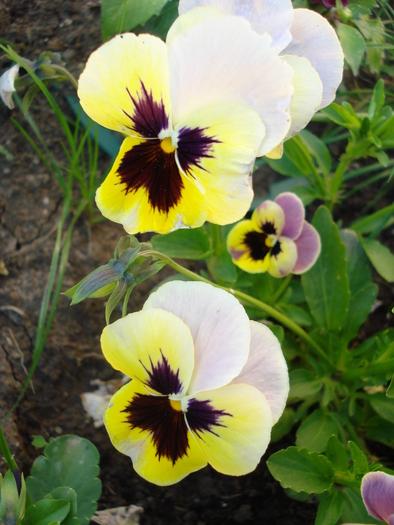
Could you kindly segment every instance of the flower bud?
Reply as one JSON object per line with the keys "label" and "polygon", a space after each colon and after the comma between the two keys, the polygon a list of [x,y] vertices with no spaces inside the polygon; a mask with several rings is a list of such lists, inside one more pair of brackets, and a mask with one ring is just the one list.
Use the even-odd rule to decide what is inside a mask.
{"label": "flower bud", "polygon": [[23,475],[21,472],[16,470],[15,472],[8,471],[3,478],[0,473],[0,523],[6,525],[16,525],[20,523],[23,518],[25,510],[26,494],[26,487]]}

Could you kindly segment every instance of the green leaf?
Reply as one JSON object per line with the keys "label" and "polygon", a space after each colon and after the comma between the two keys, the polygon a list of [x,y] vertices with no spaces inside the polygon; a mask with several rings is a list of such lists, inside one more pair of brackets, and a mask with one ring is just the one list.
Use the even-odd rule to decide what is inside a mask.
{"label": "green leaf", "polygon": [[394,282],[394,255],[390,251],[390,250],[381,244],[376,240],[369,239],[365,239],[361,238],[361,242],[364,249],[369,259],[376,270],[387,282]]}
{"label": "green leaf", "polygon": [[384,104],[385,99],[384,90],[384,83],[383,79],[379,79],[377,83],[374,88],[373,94],[369,105],[368,114],[369,119],[372,121],[373,119]]}
{"label": "green leaf", "polygon": [[389,386],[386,392],[386,396],[391,399],[394,399],[394,374],[391,379],[390,385]]}
{"label": "green leaf", "polygon": [[195,260],[203,260],[210,256],[212,253],[210,238],[202,227],[195,229],[180,229],[165,235],[154,235],[151,240],[153,249],[162,253],[171,258],[177,258]]}
{"label": "green leaf", "polygon": [[340,231],[341,239],[346,249],[347,271],[349,282],[349,287],[351,295],[355,295],[358,291],[362,290],[366,285],[371,283],[372,279],[369,261],[368,260],[358,238],[357,234],[351,230],[345,229]]}
{"label": "green leaf", "polygon": [[305,145],[312,156],[315,160],[321,173],[325,175],[329,175],[331,171],[332,161],[331,155],[329,150],[327,147],[320,139],[310,132],[306,130],[302,130],[298,135],[298,136]]}
{"label": "green leaf", "polygon": [[357,336],[360,327],[365,321],[370,313],[373,306],[376,300],[378,292],[378,288],[375,284],[371,283],[363,289],[358,291],[356,294],[351,296],[349,306],[348,312],[341,334],[342,341],[346,344]]}
{"label": "green leaf", "polygon": [[308,177],[317,171],[313,164],[312,158],[306,146],[297,135],[284,143],[284,150],[282,158],[277,160],[274,160],[266,158],[267,164],[275,171],[283,175],[294,177]]}
{"label": "green leaf", "polygon": [[77,496],[76,491],[69,487],[58,487],[51,492],[46,498],[56,500],[67,500],[70,504],[70,509],[68,514],[65,519],[60,523],[63,525],[80,525],[80,521],[77,516]]}
{"label": "green leaf", "polygon": [[283,437],[289,433],[292,428],[294,424],[295,416],[294,411],[290,408],[286,408],[277,423],[273,426],[271,436],[271,442],[275,442],[280,440]]}
{"label": "green leaf", "polygon": [[33,435],[32,445],[36,447],[37,448],[41,448],[45,447],[48,443],[43,436],[37,435]]}
{"label": "green leaf", "polygon": [[314,266],[302,276],[301,280],[309,308],[318,325],[330,331],[340,329],[347,315],[350,296],[347,272],[346,250],[341,240],[338,229],[334,223],[328,210],[324,207],[320,207],[317,211],[312,222],[320,235],[322,246],[320,255]]}
{"label": "green leaf", "polygon": [[38,502],[57,487],[70,487],[77,493],[78,509],[77,515],[82,525],[88,525],[90,519],[97,508],[97,501],[101,493],[101,482],[97,477],[99,473],[99,455],[95,446],[87,440],[73,435],[69,435],[50,440],[44,451],[45,456],[40,456],[34,461],[31,471],[31,476],[27,478],[26,483],[28,491],[34,503]]}
{"label": "green leaf", "polygon": [[388,227],[394,224],[394,205],[390,205],[368,216],[358,219],[351,224],[350,228],[359,234],[367,234],[372,232],[376,232],[380,233],[383,229]]}
{"label": "green leaf", "polygon": [[312,326],[312,321],[311,317],[305,309],[295,305],[285,304],[277,304],[277,308],[293,321],[300,326]]}
{"label": "green leaf", "polygon": [[361,33],[353,27],[343,24],[337,24],[337,31],[347,63],[349,64],[354,76],[357,76],[360,65],[366,49],[366,43]]}
{"label": "green leaf", "polygon": [[327,443],[326,451],[325,451],[327,459],[333,464],[336,473],[343,473],[349,470],[349,463],[347,454],[345,446],[340,442],[336,435],[330,437]]}
{"label": "green leaf", "polygon": [[344,107],[341,106],[336,103],[333,103],[327,107],[322,109],[323,114],[335,123],[339,125],[347,128],[353,130],[357,130],[361,127],[360,119],[347,111]]}
{"label": "green leaf", "polygon": [[384,419],[390,422],[390,423],[394,423],[394,399],[388,397],[382,393],[377,393],[379,394],[370,395],[368,399],[372,407],[377,414]]}
{"label": "green leaf", "polygon": [[158,15],[168,0],[102,0],[101,5],[101,16],[102,36],[104,41],[117,34],[134,29],[136,26],[145,24],[153,15]]}
{"label": "green leaf", "polygon": [[290,372],[290,388],[289,399],[298,398],[303,399],[316,393],[320,391],[323,385],[322,379],[316,378],[315,374],[307,370],[301,369],[297,369]]}
{"label": "green leaf", "polygon": [[315,525],[335,525],[341,516],[344,499],[342,492],[338,490],[334,490],[333,493],[329,494],[321,500],[318,509],[317,516],[315,521]]}
{"label": "green leaf", "polygon": [[367,512],[361,496],[360,490],[355,489],[345,488],[343,492],[344,497],[344,501],[342,509],[342,513],[340,523],[354,523],[377,524],[381,523],[370,516]]}
{"label": "green leaf", "polygon": [[361,477],[369,471],[368,465],[368,461],[366,457],[359,447],[352,441],[349,441],[349,447],[353,464],[352,471],[357,475]]}
{"label": "green leaf", "polygon": [[136,33],[148,33],[157,36],[163,40],[165,40],[168,32],[171,26],[175,20],[178,16],[178,8],[179,0],[169,0],[165,5],[160,14],[151,18],[145,25],[141,27],[137,27],[135,30]]}
{"label": "green leaf", "polygon": [[60,500],[42,499],[34,505],[32,505],[27,508],[25,516],[22,522],[22,525],[52,525],[53,523],[60,524],[65,519],[69,512],[70,508],[70,503],[65,500]]}
{"label": "green leaf", "polygon": [[267,465],[273,477],[278,480],[283,488],[289,488],[297,492],[302,492],[320,494],[328,490],[332,487],[334,479],[334,469],[331,463],[322,455],[315,453],[310,453],[305,449],[299,449],[296,447],[290,447],[274,454],[267,460]]}
{"label": "green leaf", "polygon": [[318,409],[313,412],[305,419],[296,432],[296,445],[300,448],[305,448],[312,452],[316,452],[320,453],[325,451],[328,441],[332,435],[338,435],[338,426],[333,418],[322,410]]}

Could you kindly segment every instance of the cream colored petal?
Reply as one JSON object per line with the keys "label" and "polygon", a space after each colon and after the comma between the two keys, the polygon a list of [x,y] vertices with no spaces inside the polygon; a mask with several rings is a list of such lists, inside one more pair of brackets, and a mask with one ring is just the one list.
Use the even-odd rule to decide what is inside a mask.
{"label": "cream colored petal", "polygon": [[176,19],[170,28],[167,34],[166,41],[167,45],[171,44],[174,38],[184,31],[193,26],[210,18],[221,17],[225,16],[223,12],[213,7],[198,7],[191,10]]}
{"label": "cream colored petal", "polygon": [[343,64],[344,58],[341,46],[335,31],[326,19],[316,12],[306,9],[294,9],[294,20],[291,28],[292,40],[290,44],[284,49],[282,55],[294,55],[307,58],[317,72],[321,80],[323,87],[323,94],[321,103],[317,109],[323,108],[332,102],[335,98],[337,89],[342,80],[343,72]]}
{"label": "cream colored petal", "polygon": [[274,247],[272,251],[269,260],[268,273],[274,277],[280,278],[286,276],[291,272],[295,265],[297,261],[297,247],[294,241],[286,237],[279,237],[278,242],[280,245],[280,252],[275,254],[274,255],[275,249]]}
{"label": "cream colored petal", "polygon": [[241,16],[249,21],[253,30],[260,34],[267,32],[273,39],[273,46],[283,49],[291,40],[290,29],[293,18],[293,10],[291,0],[190,0],[180,0],[179,7],[179,13],[183,14],[196,7],[203,6],[210,6],[218,9],[227,15],[234,15]]}
{"label": "cream colored petal", "polygon": [[171,98],[173,105],[173,121],[175,126],[202,109],[226,102],[238,102],[255,110],[260,116],[265,127],[265,134],[258,152],[259,157],[282,142],[290,127],[290,117],[289,110],[293,89],[292,83],[293,71],[277,54],[271,47],[272,41],[268,34],[260,35],[253,31],[247,21],[239,17],[228,16],[211,18],[187,28],[175,37],[168,46],[169,52]]}
{"label": "cream colored petal", "polygon": [[293,55],[286,55],[281,58],[289,65],[293,68],[294,74],[293,82],[294,92],[290,107],[291,125],[286,137],[286,140],[290,138],[303,129],[309,122],[320,106],[322,100],[323,90],[323,86],[319,76],[308,60],[302,57],[298,57]]}
{"label": "cream colored petal", "polygon": [[78,94],[82,106],[86,113],[94,120],[105,127],[134,136],[146,136],[133,121],[134,114],[136,110],[136,100],[142,102],[140,119],[150,128],[152,119],[159,121],[152,127],[166,129],[164,113],[168,120],[170,109],[167,47],[159,38],[149,35],[143,35],[137,36],[129,32],[115,37],[92,53],[87,62],[86,66],[79,79],[78,88]]}

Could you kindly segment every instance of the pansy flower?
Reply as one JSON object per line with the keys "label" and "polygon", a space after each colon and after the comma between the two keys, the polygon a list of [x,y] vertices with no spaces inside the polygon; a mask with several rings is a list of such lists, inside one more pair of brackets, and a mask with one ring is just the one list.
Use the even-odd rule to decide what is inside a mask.
{"label": "pansy flower", "polygon": [[[247,19],[254,31],[260,34],[269,34],[272,38],[272,46],[280,53],[282,60],[290,65],[294,72],[294,95],[290,108],[291,126],[286,136],[286,140],[305,127],[316,111],[328,105],[334,100],[337,89],[342,79],[344,58],[341,46],[334,29],[324,17],[314,11],[306,9],[293,9],[291,0],[180,0],[178,13],[189,16],[188,24],[197,23],[203,17],[196,7],[214,8],[226,15],[236,15]],[[268,155],[274,158],[281,156],[282,146],[272,148]],[[206,16],[211,16],[210,11],[206,8]]]}
{"label": "pansy flower", "polygon": [[123,225],[128,233],[151,231],[165,233],[180,227],[199,227],[206,221],[222,225],[238,221],[248,211],[253,195],[250,176],[255,158],[260,149],[268,152],[282,141],[290,126],[289,108],[293,92],[291,67],[280,59],[276,50],[271,47],[271,37],[254,32],[247,21],[239,17],[227,17],[214,9],[216,15],[188,27],[186,19],[171,30],[166,44],[154,36],[126,34],[119,35],[102,46],[91,55],[79,80],[78,94],[85,112],[99,124],[127,135],[111,170],[96,194],[97,205],[104,216]]}
{"label": "pansy flower", "polygon": [[278,340],[266,326],[255,322],[250,322],[243,308],[235,298],[226,292],[204,283],[174,281],[164,285],[151,295],[140,312],[131,314],[104,328],[101,340],[104,356],[114,368],[121,371],[132,379],[113,396],[104,416],[104,422],[112,442],[117,449],[131,458],[136,472],[148,481],[160,485],[170,485],[209,464],[219,472],[230,475],[242,475],[255,470],[269,442],[272,425],[278,420],[284,409],[289,387],[287,367]]}
{"label": "pansy flower", "polygon": [[0,77],[0,97],[4,103],[9,109],[13,109],[15,106],[12,97],[12,93],[16,91],[14,84],[19,72],[19,66],[20,65],[16,64],[4,72]]}
{"label": "pansy flower", "polygon": [[266,272],[275,277],[282,277],[290,273],[299,274],[306,272],[316,261],[321,249],[320,237],[315,228],[305,221],[305,209],[302,202],[295,194],[287,192],[281,194],[273,201],[265,201],[255,209],[250,220],[244,220],[235,225],[228,235],[227,242],[227,247],[234,263],[243,270],[250,273],[259,273]]}
{"label": "pansy flower", "polygon": [[[394,525],[394,476],[380,471],[378,472],[372,472],[368,473],[363,477],[361,485],[361,492],[364,503],[369,514],[376,519],[388,524],[389,525]],[[348,524],[351,525],[357,525],[355,524]]]}

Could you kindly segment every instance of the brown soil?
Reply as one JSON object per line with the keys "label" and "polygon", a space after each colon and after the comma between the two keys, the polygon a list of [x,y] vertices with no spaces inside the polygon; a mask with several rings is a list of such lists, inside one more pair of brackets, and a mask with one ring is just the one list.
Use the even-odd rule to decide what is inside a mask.
{"label": "brown soil", "polygon": [[[5,426],[6,435],[18,462],[27,474],[34,459],[40,452],[31,445],[32,436],[37,434],[46,437],[72,433],[88,438],[98,447],[101,457],[101,479],[104,486],[99,508],[106,508],[134,504],[144,507],[141,523],[156,525],[174,523],[194,524],[255,523],[304,525],[313,524],[316,511],[316,502],[303,503],[287,498],[279,484],[272,479],[263,460],[255,472],[242,478],[225,477],[208,468],[169,488],[157,488],[135,475],[130,460],[114,450],[104,428],[95,429],[92,421],[82,407],[80,393],[94,390],[90,382],[95,379],[106,380],[117,376],[101,355],[99,339],[104,323],[103,300],[87,301],[70,309],[68,299],[62,296],[41,360],[33,380],[34,388],[29,389],[25,398]],[[6,268],[0,276],[0,419],[15,401],[30,365],[40,305],[48,273],[55,236],[54,229],[59,220],[62,203],[61,191],[32,149],[10,121],[13,116],[25,127],[24,120],[17,109],[11,112],[0,104],[0,141],[13,156],[12,162],[1,157],[0,178],[0,258]],[[29,0],[4,0],[0,4],[0,39],[13,44],[18,52],[31,59],[48,50],[61,52],[72,72],[78,76],[88,56],[101,43],[99,1]],[[84,216],[77,224],[63,289],[69,288],[93,269],[109,260],[123,229],[106,221],[90,225]],[[49,147],[59,162],[64,162],[61,146],[61,132],[44,98],[39,96],[34,103],[31,111]],[[150,281],[131,296],[130,310],[139,310],[154,283]],[[71,116],[64,99],[66,87],[62,86],[56,97],[59,103]],[[290,440],[271,446],[265,458],[277,449],[293,444]],[[103,171],[109,159],[102,155],[100,166]],[[378,322],[382,327],[388,322],[382,315]],[[4,57],[1,62],[2,69],[8,65]],[[5,472],[4,464],[0,462],[0,471]]]}

